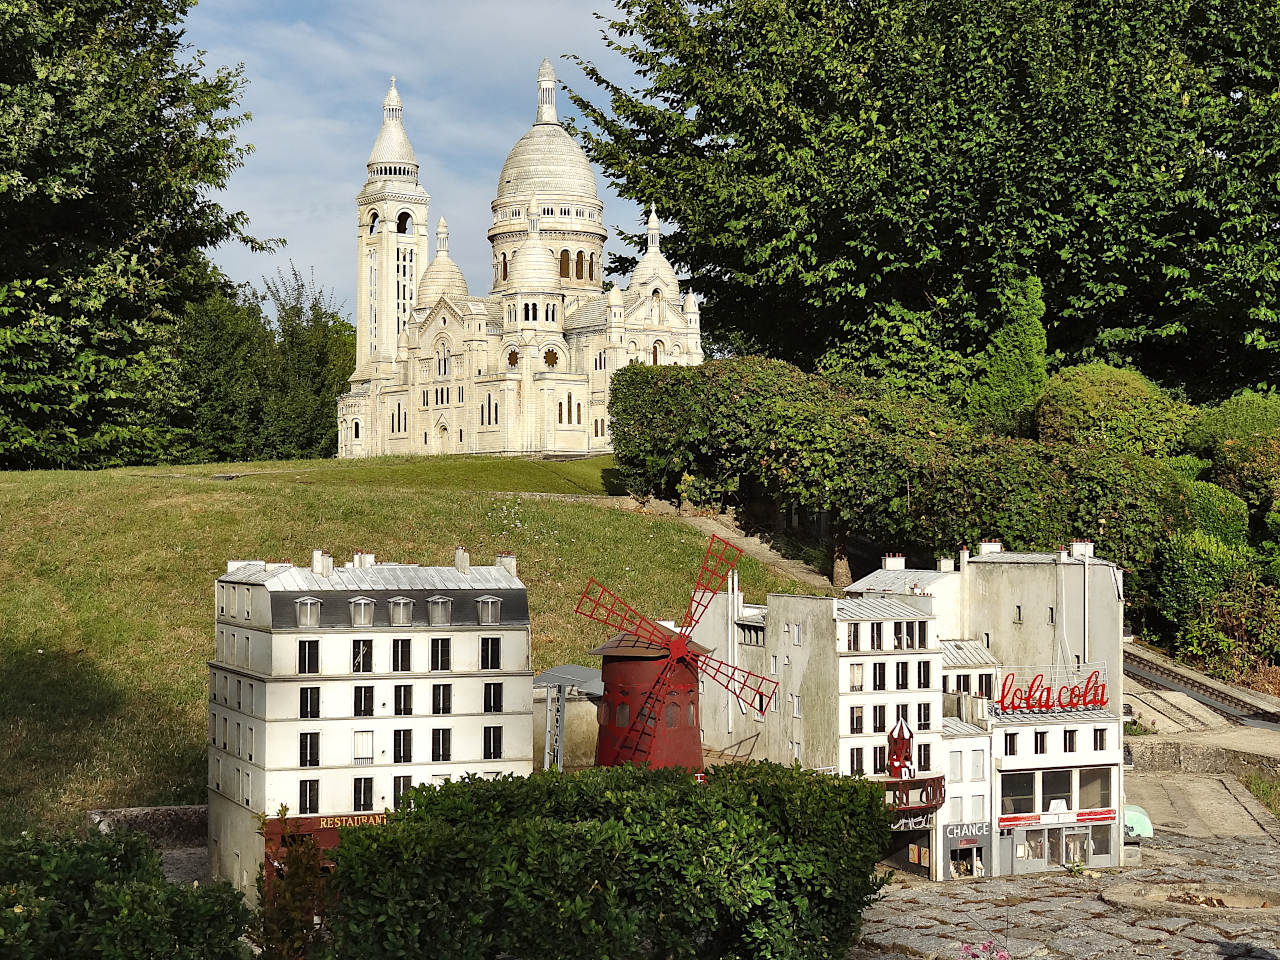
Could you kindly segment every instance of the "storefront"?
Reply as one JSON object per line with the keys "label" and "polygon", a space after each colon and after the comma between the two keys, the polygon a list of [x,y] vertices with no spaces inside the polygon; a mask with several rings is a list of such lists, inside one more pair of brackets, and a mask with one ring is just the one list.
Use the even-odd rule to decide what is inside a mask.
{"label": "storefront", "polygon": [[935,813],[929,812],[900,817],[893,826],[889,850],[885,860],[895,868],[907,873],[930,877],[934,859],[932,847],[932,839]]}
{"label": "storefront", "polygon": [[947,824],[943,829],[944,857],[942,879],[952,879],[986,876],[994,867],[992,856],[992,831],[990,822]]}
{"label": "storefront", "polygon": [[1078,865],[1088,867],[1114,867],[1120,863],[1118,806],[1114,803],[1116,771],[1111,767],[1006,772],[1001,775],[1001,813],[998,819],[1000,872],[1016,874],[1040,872]]}

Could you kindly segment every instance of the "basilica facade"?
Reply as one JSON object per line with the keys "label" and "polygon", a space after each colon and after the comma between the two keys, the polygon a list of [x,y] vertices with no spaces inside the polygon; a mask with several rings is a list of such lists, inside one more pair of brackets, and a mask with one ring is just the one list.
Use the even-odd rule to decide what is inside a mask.
{"label": "basilica facade", "polygon": [[604,211],[589,160],[558,121],[555,78],[549,59],[538,71],[536,122],[506,156],[491,207],[492,275],[488,292],[472,296],[462,272],[449,255],[447,223],[438,220],[433,256],[427,230],[430,197],[418,180],[418,164],[402,121],[402,104],[393,80],[383,106],[383,122],[367,164],[368,179],[357,197],[357,358],[349,392],[338,400],[338,456],[457,453],[588,455],[612,450],[607,409],[611,374],[626,363],[696,364],[702,361],[698,307],[691,293],[682,299],[675,271],[661,252],[657,212],[650,208],[646,249],[624,287],[603,288]]}

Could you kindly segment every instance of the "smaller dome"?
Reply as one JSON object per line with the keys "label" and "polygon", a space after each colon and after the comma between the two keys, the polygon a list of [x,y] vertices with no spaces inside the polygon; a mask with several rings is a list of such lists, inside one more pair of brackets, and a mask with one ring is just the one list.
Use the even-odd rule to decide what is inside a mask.
{"label": "smaller dome", "polygon": [[556,78],[554,68],[550,58],[544,58],[540,65],[538,76],[538,80],[543,81],[547,80],[554,81]]}
{"label": "smaller dome", "polygon": [[430,309],[442,295],[454,299],[468,296],[467,284],[460,268],[450,257],[447,250],[438,253],[423,273],[418,286],[415,305]]}
{"label": "smaller dome", "polygon": [[531,236],[515,253],[510,272],[510,282],[517,290],[528,289],[558,289],[561,285],[558,263],[553,252],[549,249],[535,236]]}
{"label": "smaller dome", "polygon": [[623,306],[624,300],[621,288],[615,284],[608,292],[608,304],[611,306]]}

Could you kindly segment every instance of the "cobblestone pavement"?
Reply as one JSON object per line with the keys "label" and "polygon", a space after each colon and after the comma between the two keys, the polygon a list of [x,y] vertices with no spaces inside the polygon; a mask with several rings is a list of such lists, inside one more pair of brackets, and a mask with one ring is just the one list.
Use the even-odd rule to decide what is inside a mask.
{"label": "cobblestone pavement", "polygon": [[883,960],[900,957],[958,959],[961,944],[995,940],[1009,951],[1013,960],[1035,957],[1077,960],[1133,958],[1179,960],[1223,957],[1280,960],[1280,917],[1272,910],[1269,917],[1249,916],[1249,910],[1225,910],[1210,919],[1153,915],[1111,906],[1100,899],[1099,892],[1112,885],[1136,882],[1157,883],[1227,881],[1280,890],[1280,845],[1268,837],[1189,837],[1166,834],[1144,842],[1142,866],[1078,877],[1060,873],[1015,878],[1003,877],[907,886],[896,883],[886,890],[886,898],[866,912],[863,941],[850,960]]}

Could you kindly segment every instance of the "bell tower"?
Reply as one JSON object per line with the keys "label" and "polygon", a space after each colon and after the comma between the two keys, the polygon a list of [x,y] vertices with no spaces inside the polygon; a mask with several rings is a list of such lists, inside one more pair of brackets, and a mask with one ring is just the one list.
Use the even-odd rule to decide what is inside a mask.
{"label": "bell tower", "polygon": [[382,373],[391,373],[400,335],[408,326],[419,277],[429,264],[428,220],[430,197],[418,181],[419,165],[402,122],[403,105],[393,77],[383,104],[383,121],[367,163],[367,181],[357,197],[357,292],[356,299],[357,361],[353,382]]}

